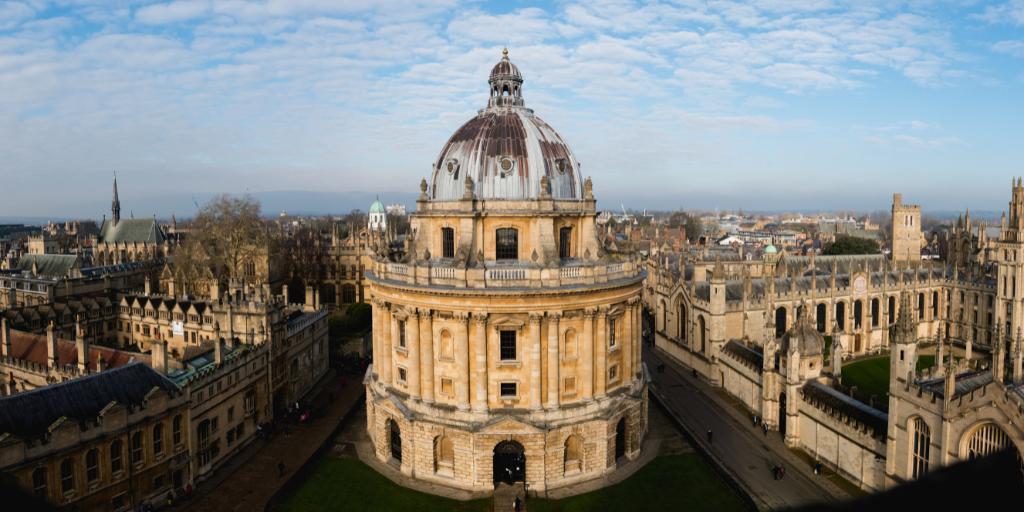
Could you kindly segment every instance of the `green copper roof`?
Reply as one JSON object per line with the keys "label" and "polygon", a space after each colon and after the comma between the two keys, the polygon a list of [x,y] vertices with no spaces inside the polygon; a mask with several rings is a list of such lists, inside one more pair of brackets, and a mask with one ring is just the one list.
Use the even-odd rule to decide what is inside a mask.
{"label": "green copper roof", "polygon": [[777,253],[777,249],[773,245],[769,245],[765,250],[765,254],[773,254]]}
{"label": "green copper roof", "polygon": [[369,212],[372,213],[386,213],[386,209],[384,205],[377,199],[371,206]]}

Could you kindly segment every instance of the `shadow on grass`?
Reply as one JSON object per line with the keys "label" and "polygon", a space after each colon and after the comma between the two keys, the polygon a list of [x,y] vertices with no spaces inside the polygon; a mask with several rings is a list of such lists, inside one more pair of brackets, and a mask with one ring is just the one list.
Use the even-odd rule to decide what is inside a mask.
{"label": "shadow on grass", "polygon": [[[878,399],[888,396],[890,372],[890,358],[887,356],[861,361],[842,366],[842,384],[847,387],[857,386],[859,392],[866,396],[877,395]],[[934,366],[934,355],[919,355],[917,366],[918,371]]]}
{"label": "shadow on grass", "polygon": [[624,481],[616,485],[579,495],[558,500],[530,499],[529,504],[531,512],[562,512],[643,510],[647,512],[670,511],[746,511],[744,504],[714,472],[694,453],[657,457]]}
{"label": "shadow on grass", "polygon": [[312,470],[307,480],[290,496],[274,509],[274,512],[359,510],[388,512],[439,511],[472,512],[491,510],[492,498],[467,501],[459,501],[409,489],[394,483],[359,460],[323,457]]}

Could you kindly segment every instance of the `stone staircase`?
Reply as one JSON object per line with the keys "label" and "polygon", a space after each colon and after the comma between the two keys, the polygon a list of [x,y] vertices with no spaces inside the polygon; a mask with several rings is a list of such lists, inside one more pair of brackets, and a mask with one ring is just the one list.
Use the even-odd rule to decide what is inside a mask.
{"label": "stone staircase", "polygon": [[525,497],[521,482],[514,486],[503,483],[501,483],[494,489],[494,512],[514,512],[514,502],[517,497],[521,500],[522,504],[520,511],[527,511]]}

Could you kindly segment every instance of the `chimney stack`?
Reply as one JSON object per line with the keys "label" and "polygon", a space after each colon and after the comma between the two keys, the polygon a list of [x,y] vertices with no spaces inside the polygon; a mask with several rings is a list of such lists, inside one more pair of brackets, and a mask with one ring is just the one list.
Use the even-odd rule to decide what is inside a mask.
{"label": "chimney stack", "polygon": [[307,286],[305,292],[305,305],[307,308],[311,308],[315,309],[315,305],[314,292],[312,286]]}
{"label": "chimney stack", "polygon": [[284,304],[288,304],[289,299],[288,286],[283,284],[282,289],[282,295],[284,299]]}
{"label": "chimney stack", "polygon": [[223,353],[221,341],[220,336],[220,327],[219,322],[215,322],[214,329],[215,355],[215,362],[219,367],[223,362]]}
{"label": "chimney stack", "polygon": [[16,383],[13,376],[13,372],[9,372],[9,379],[7,384],[8,386],[8,391],[7,395],[9,396],[13,395],[17,393],[16,387]]}
{"label": "chimney stack", "polygon": [[88,342],[81,329],[80,322],[76,318],[76,343],[78,354],[78,369],[84,374],[88,374],[89,362],[89,347]]}
{"label": "chimney stack", "polygon": [[101,372],[105,370],[106,368],[106,363],[104,359],[103,358],[102,353],[100,353],[96,362],[96,364],[97,372]]}
{"label": "chimney stack", "polygon": [[151,285],[150,278],[146,277],[144,284],[144,291],[146,296],[149,296],[151,293]]}
{"label": "chimney stack", "polygon": [[154,340],[151,345],[153,368],[158,372],[164,375],[167,375],[167,346],[165,341],[161,340]]}
{"label": "chimney stack", "polygon": [[0,336],[2,336],[3,348],[3,355],[13,358],[12,345],[10,338],[10,329],[6,318],[2,318],[0,321]]}
{"label": "chimney stack", "polygon": [[57,342],[53,328],[53,324],[52,320],[47,329],[47,345],[48,353],[47,362],[49,367],[54,368],[59,365],[59,359]]}

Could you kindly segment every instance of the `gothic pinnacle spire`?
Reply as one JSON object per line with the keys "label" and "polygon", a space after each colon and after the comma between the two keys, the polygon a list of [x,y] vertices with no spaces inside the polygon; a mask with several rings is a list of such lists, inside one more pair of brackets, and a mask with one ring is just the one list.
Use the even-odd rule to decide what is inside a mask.
{"label": "gothic pinnacle spire", "polygon": [[120,204],[118,196],[116,177],[116,171],[114,174],[113,190],[112,207],[112,221],[115,226],[120,219]]}

